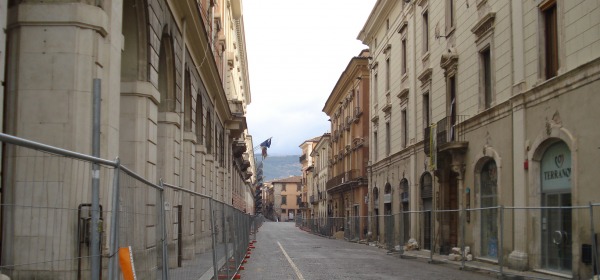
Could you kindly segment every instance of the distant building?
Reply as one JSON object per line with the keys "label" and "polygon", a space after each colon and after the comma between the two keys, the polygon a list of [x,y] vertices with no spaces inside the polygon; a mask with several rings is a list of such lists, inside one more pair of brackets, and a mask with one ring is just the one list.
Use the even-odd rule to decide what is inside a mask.
{"label": "distant building", "polygon": [[312,211],[312,203],[314,202],[313,181],[314,162],[313,158],[311,154],[315,146],[321,137],[319,136],[305,141],[299,146],[302,150],[302,154],[299,159],[301,165],[302,177],[302,200],[300,206],[302,213],[304,219],[310,219],[314,217],[314,213]]}
{"label": "distant building", "polygon": [[314,167],[312,173],[313,177],[312,184],[312,190],[313,194],[310,201],[314,215],[313,216],[314,218],[319,220],[318,224],[321,225],[325,224],[326,218],[332,216],[333,212],[330,210],[329,197],[326,190],[326,184],[328,180],[329,157],[330,149],[330,133],[325,133],[319,139],[310,155],[313,159],[313,165]]}
{"label": "distant building", "polygon": [[301,188],[302,176],[292,176],[287,178],[274,180],[269,182],[273,187],[273,212],[275,217],[280,221],[285,221],[294,220],[297,214],[302,212],[300,211],[301,197]]}

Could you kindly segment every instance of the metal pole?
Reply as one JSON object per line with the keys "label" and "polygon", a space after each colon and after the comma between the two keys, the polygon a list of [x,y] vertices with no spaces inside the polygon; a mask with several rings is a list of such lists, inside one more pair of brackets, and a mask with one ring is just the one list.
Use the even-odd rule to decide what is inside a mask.
{"label": "metal pole", "polygon": [[498,262],[500,266],[499,268],[500,276],[502,277],[504,276],[503,271],[503,246],[504,218],[503,220],[504,214],[504,206],[500,206],[500,226],[498,252]]}
{"label": "metal pole", "polygon": [[[100,248],[100,233],[102,229],[99,220],[100,213],[99,206],[99,196],[100,166],[95,162],[92,166],[92,193],[91,234],[91,242],[90,246],[91,258],[91,280],[100,280],[101,261]],[[100,79],[93,79],[93,112],[92,151],[92,156],[96,157],[100,157],[100,118],[101,96]]]}
{"label": "metal pole", "polygon": [[118,256],[117,258],[118,236],[118,228],[119,224],[118,222],[119,212],[118,214],[119,206],[119,196],[120,188],[119,184],[120,166],[120,160],[118,157],[115,161],[116,164],[115,173],[113,180],[112,212],[110,237],[109,238],[110,242],[109,247],[109,254],[108,275],[109,279],[118,279],[117,270],[118,262],[117,264]]}
{"label": "metal pole", "polygon": [[230,274],[229,265],[229,257],[228,253],[229,248],[228,243],[229,242],[228,237],[229,231],[228,233],[227,227],[226,212],[225,214],[226,209],[226,205],[223,203],[221,203],[223,211],[222,212],[222,226],[224,249],[226,271],[228,279],[229,279]]}
{"label": "metal pole", "polygon": [[462,254],[461,259],[461,269],[462,271],[465,267],[465,260],[466,256],[465,245],[465,229],[466,213],[466,209],[462,209],[461,226],[461,250]]}
{"label": "metal pole", "polygon": [[211,230],[212,243],[213,261],[214,279],[218,279],[218,271],[217,252],[217,247],[216,242],[217,234],[215,229],[216,225],[215,218],[215,212],[213,199],[211,198],[209,201],[210,214]]}
{"label": "metal pole", "polygon": [[[404,229],[406,225],[405,223],[405,219],[404,215],[405,215],[402,204],[400,206],[401,209],[400,210],[399,216],[400,214],[400,227],[399,225],[400,231],[400,239],[398,243],[399,245],[399,257],[402,258],[402,256],[404,253],[404,247],[403,245],[405,241],[405,234],[404,236],[405,229]],[[394,221],[396,220],[394,219],[393,219]]]}
{"label": "metal pole", "polygon": [[162,268],[163,266],[162,275],[163,280],[169,280],[168,250],[167,241],[166,220],[165,205],[164,184],[161,178],[159,184],[161,188],[159,191],[159,199],[160,201],[159,208],[161,228],[162,258]]}
{"label": "metal pole", "polygon": [[595,235],[596,235],[595,230],[594,223],[593,206],[591,202],[589,203],[590,207],[590,220],[591,224],[592,251],[592,255],[593,263],[595,267],[592,268],[592,272],[595,277],[596,274],[598,269],[600,268],[598,260],[597,251],[597,243]]}
{"label": "metal pole", "polygon": [[434,214],[433,209],[428,211],[430,211],[430,263],[434,262],[433,261],[434,243]]}

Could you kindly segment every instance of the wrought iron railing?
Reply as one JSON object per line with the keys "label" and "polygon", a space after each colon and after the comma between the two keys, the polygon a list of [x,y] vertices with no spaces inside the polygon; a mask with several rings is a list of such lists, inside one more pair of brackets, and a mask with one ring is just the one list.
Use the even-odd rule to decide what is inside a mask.
{"label": "wrought iron railing", "polygon": [[[436,125],[436,147],[447,143],[458,142],[465,142],[464,122],[468,117],[465,115],[458,115],[454,116],[448,116],[438,121]],[[431,126],[429,126],[424,129],[424,152],[429,155],[431,146]]]}
{"label": "wrought iron railing", "polygon": [[303,155],[299,157],[299,162],[301,163],[305,161],[307,157],[306,154],[303,154]]}
{"label": "wrought iron railing", "polygon": [[347,171],[340,174],[327,181],[326,185],[326,189],[328,190],[342,184],[353,181],[356,181],[362,177],[360,173],[360,170],[356,169],[352,169],[352,170]]}

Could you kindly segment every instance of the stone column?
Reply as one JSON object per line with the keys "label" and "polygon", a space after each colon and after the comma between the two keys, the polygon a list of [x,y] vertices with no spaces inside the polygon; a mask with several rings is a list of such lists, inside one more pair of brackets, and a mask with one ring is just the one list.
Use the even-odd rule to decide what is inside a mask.
{"label": "stone column", "polygon": [[[512,0],[511,3],[512,40],[513,66],[513,96],[518,97],[513,99],[513,164],[513,205],[516,207],[527,206],[527,173],[523,166],[527,160],[527,148],[525,140],[526,130],[525,124],[526,120],[526,114],[522,98],[520,98],[520,94],[525,90],[525,82],[524,47],[523,40],[524,36],[523,17],[523,2],[519,0]],[[528,258],[527,249],[527,238],[515,238],[513,250],[509,255],[508,264],[510,268],[518,270],[523,270],[527,269]],[[526,216],[518,213],[513,213],[514,229],[513,236],[527,236],[528,232],[528,225]]]}

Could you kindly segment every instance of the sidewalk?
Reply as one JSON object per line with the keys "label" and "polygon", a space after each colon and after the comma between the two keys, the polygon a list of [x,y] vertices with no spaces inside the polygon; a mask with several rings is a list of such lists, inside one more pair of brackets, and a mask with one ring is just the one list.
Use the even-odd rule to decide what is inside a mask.
{"label": "sidewalk", "polygon": [[[533,271],[519,271],[503,267],[501,275],[498,263],[487,262],[475,259],[471,261],[464,261],[464,268],[462,261],[449,260],[449,256],[436,254],[434,254],[432,258],[429,250],[418,250],[404,251],[401,255],[398,251],[391,252],[379,246],[376,246],[382,251],[389,253],[387,254],[395,255],[400,258],[407,259],[412,259],[410,258],[425,260],[432,264],[444,264],[455,268],[459,270],[484,271],[492,273],[497,275],[499,279],[537,279],[558,280],[571,279],[571,277],[562,276],[549,271],[544,271],[544,273]],[[309,229],[298,227],[298,229],[323,238],[334,239],[332,237],[313,232]],[[364,243],[346,240],[345,241],[353,243],[362,244],[369,247],[368,243]]]}

